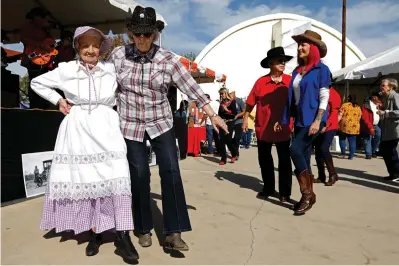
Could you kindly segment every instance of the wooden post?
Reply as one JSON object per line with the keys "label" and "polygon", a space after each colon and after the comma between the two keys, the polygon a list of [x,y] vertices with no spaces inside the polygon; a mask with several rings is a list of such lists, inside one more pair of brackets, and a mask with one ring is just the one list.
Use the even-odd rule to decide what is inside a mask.
{"label": "wooden post", "polygon": [[346,61],[346,0],[343,0],[342,9],[342,52],[341,63],[341,67],[344,68],[346,64],[345,65]]}

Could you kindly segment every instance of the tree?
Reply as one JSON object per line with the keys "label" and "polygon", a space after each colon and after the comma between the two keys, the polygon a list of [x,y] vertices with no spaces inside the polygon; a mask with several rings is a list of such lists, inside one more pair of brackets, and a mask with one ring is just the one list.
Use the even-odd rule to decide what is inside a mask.
{"label": "tree", "polygon": [[190,60],[191,61],[195,61],[195,59],[197,55],[195,53],[191,52],[187,53],[186,53],[182,55],[184,57]]}
{"label": "tree", "polygon": [[19,82],[20,88],[20,102],[21,102],[25,105],[27,105],[29,102],[28,93],[30,80],[28,75],[23,76],[25,77],[20,78],[20,84]]}
{"label": "tree", "polygon": [[111,38],[110,37],[111,43],[111,47],[107,54],[103,57],[106,61],[107,60],[110,54],[116,47],[123,46],[129,44],[129,42],[128,41],[124,39],[123,35],[117,35]]}

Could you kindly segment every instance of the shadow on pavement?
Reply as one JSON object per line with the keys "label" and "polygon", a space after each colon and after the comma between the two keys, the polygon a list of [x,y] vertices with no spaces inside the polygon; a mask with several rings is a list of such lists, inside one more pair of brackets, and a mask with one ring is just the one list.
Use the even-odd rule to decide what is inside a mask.
{"label": "shadow on pavement", "polygon": [[[159,245],[163,247],[165,236],[163,232],[163,216],[161,211],[157,204],[156,200],[162,200],[161,196],[155,193],[151,193],[151,204],[155,234],[156,234],[159,244]],[[88,242],[90,237],[89,232],[84,232],[80,234],[75,235],[72,231],[67,231],[56,233],[55,229],[52,229],[43,236],[46,239],[50,239],[60,237],[60,242],[66,242],[64,241],[74,240],[80,245]],[[113,243],[116,238],[115,230],[109,230],[101,234],[102,238],[103,244]],[[164,249],[164,252],[175,258],[185,258],[184,254],[178,251],[169,251]],[[197,210],[195,206],[187,205],[188,210]],[[138,264],[133,262],[126,262],[129,264]],[[132,244],[137,245],[136,242]]]}
{"label": "shadow on pavement", "polygon": [[[382,178],[384,177],[368,174],[363,171],[359,170],[347,169],[343,168],[335,167],[338,174],[342,174],[355,177],[360,179],[354,179],[340,176],[340,180],[343,180],[347,181],[370,188],[377,189],[393,193],[399,194],[399,184],[392,181],[387,181]],[[369,182],[372,181],[374,182]],[[379,183],[374,183],[377,182]]]}
{"label": "shadow on pavement", "polygon": [[[227,180],[237,185],[241,188],[249,189],[252,190],[257,193],[263,190],[263,182],[256,178],[252,176],[242,174],[238,174],[233,172],[223,171],[216,171],[215,176],[218,180],[222,181],[223,180]],[[291,199],[289,203],[284,203],[280,202],[278,198],[278,194],[271,196],[268,198],[260,198],[258,199],[264,200],[271,203],[284,208],[291,209],[292,205],[296,203],[296,201],[292,200]]]}

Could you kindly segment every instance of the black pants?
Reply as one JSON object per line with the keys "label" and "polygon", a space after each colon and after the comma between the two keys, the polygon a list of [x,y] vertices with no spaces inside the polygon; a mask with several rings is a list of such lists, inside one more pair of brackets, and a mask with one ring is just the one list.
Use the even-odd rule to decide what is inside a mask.
{"label": "black pants", "polygon": [[230,151],[232,157],[236,157],[237,155],[237,148],[235,144],[234,143],[235,141],[232,136],[233,135],[234,127],[234,121],[230,121],[226,123],[228,128],[229,133],[227,134],[222,130],[221,129],[219,133],[220,141],[219,145],[220,150],[219,150],[221,157],[221,161],[227,162],[227,158],[226,145]]}
{"label": "black pants", "polygon": [[187,154],[188,138],[188,125],[186,122],[186,118],[184,117],[176,117],[175,115],[174,120],[174,128],[176,133],[176,137],[178,140],[180,154],[180,158],[182,159],[186,158]]}
{"label": "black pants", "polygon": [[[289,141],[279,142],[275,143],[277,151],[278,157],[279,186],[279,190],[280,196],[288,197],[291,196],[292,180],[292,167],[289,148],[290,146],[290,139]],[[273,143],[260,141],[258,139],[258,155],[259,163],[261,170],[262,177],[264,184],[263,191],[267,194],[272,194],[275,190],[275,174],[274,163],[272,153],[272,147]]]}
{"label": "black pants", "polygon": [[133,212],[135,231],[142,234],[150,232],[153,228],[153,222],[151,209],[150,180],[150,171],[147,153],[146,140],[149,140],[155,153],[161,179],[162,201],[163,222],[164,226],[164,233],[167,234],[178,232],[191,231],[191,226],[187,209],[185,195],[178,162],[174,130],[172,129],[153,139],[150,139],[147,134],[143,142],[139,142],[125,139],[127,146],[127,156],[129,164],[131,179],[131,186],[133,206]]}
{"label": "black pants", "polygon": [[239,156],[239,152],[240,142],[243,134],[242,123],[234,125],[234,141],[233,146],[234,144],[237,152],[237,156]]}
{"label": "black pants", "polygon": [[382,141],[380,144],[380,152],[383,158],[387,168],[387,170],[390,176],[395,176],[399,175],[399,161],[397,149],[398,143],[399,140],[391,140],[387,141]]}

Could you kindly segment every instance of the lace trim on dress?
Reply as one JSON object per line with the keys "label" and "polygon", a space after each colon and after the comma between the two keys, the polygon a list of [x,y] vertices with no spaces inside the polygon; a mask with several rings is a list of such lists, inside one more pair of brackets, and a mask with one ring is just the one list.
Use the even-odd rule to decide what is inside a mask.
{"label": "lace trim on dress", "polygon": [[50,182],[46,188],[46,192],[50,199],[58,200],[67,199],[76,200],[93,199],[118,195],[127,195],[131,196],[131,182],[129,177],[122,177],[118,178],[89,183],[82,183],[60,182]]}
{"label": "lace trim on dress", "polygon": [[116,160],[126,158],[126,152],[122,151],[109,151],[111,152],[107,152],[92,154],[79,155],[61,154],[55,154],[54,157],[53,162],[57,164],[88,164],[104,162],[110,160]]}

